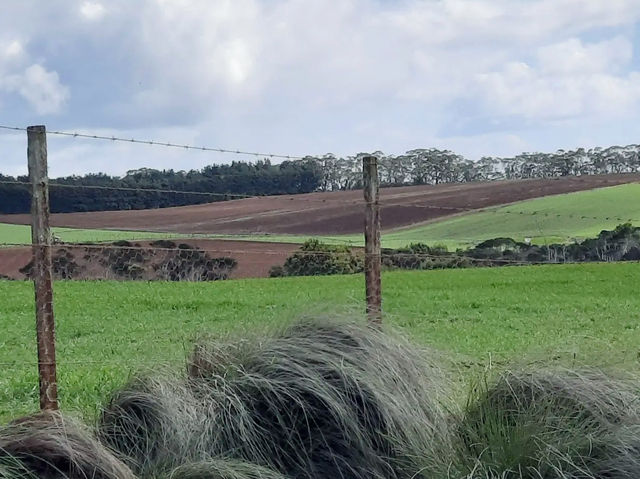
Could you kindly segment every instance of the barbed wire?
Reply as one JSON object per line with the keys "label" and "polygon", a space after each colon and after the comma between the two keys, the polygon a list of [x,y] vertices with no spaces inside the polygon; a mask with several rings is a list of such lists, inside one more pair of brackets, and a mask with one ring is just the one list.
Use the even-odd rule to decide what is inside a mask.
{"label": "barbed wire", "polygon": [[[143,140],[132,138],[124,138],[113,136],[108,136],[64,131],[48,130],[45,132],[48,134],[78,138],[82,138],[115,141],[121,142],[159,146],[189,150],[195,150],[248,156],[299,160],[305,158],[301,156],[256,152],[203,146],[197,146],[185,144],[178,144],[169,142],[154,140]],[[27,131],[28,128],[3,125],[0,125],[0,129],[16,131]]]}

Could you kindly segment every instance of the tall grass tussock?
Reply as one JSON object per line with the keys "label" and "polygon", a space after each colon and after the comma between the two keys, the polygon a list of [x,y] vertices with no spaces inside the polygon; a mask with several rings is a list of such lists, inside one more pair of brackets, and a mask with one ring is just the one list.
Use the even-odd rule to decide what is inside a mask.
{"label": "tall grass tussock", "polygon": [[451,389],[436,354],[415,347],[395,333],[352,322],[307,319],[267,336],[256,335],[235,341],[198,341],[183,370],[139,376],[114,393],[103,409],[93,431],[56,413],[37,414],[0,429],[0,478],[135,479],[276,479],[321,478],[370,479],[623,479],[640,477],[640,422],[639,385],[633,378],[619,378],[593,369],[525,368],[509,370],[475,384],[466,403],[456,406],[450,397]]}
{"label": "tall grass tussock", "polygon": [[63,416],[58,412],[44,412],[14,422],[0,430],[0,478],[7,479],[55,479],[59,478],[80,479],[135,479],[134,474],[105,447],[98,442],[90,430],[79,423]]}
{"label": "tall grass tussock", "polygon": [[269,338],[224,344],[208,342],[198,344],[188,363],[187,374],[183,380],[135,382],[116,394],[103,413],[99,429],[102,441],[129,458],[129,464],[136,473],[145,476],[174,468],[185,462],[205,463],[213,458],[226,457],[261,466],[289,477],[325,477],[380,478],[410,477],[416,473],[415,458],[438,457],[434,450],[447,435],[448,423],[437,398],[441,393],[438,370],[419,352],[403,340],[366,326],[315,321],[298,323]]}
{"label": "tall grass tussock", "polygon": [[458,463],[469,478],[556,478],[561,479],[640,478],[640,407],[637,384],[633,380],[614,378],[600,371],[589,369],[577,370],[561,369],[533,370],[521,369],[501,373],[493,384],[481,383],[474,388],[459,422]]}

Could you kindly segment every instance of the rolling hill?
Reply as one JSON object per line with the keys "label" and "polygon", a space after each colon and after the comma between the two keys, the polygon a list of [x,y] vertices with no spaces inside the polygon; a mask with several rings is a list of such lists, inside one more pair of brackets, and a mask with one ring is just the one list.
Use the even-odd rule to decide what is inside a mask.
{"label": "rolling hill", "polygon": [[640,226],[640,182],[619,186],[545,197],[462,215],[429,223],[425,225],[388,232],[383,235],[383,244],[388,247],[401,247],[413,242],[423,242],[429,244],[440,243],[450,246],[460,246],[476,244],[487,239],[499,237],[510,237],[520,241],[528,237],[535,243],[541,244],[555,242],[563,242],[595,236],[604,229],[612,229],[619,224],[627,222]]}
{"label": "rolling hill", "polygon": [[[190,234],[267,234],[324,235],[358,234],[362,231],[364,203],[361,190],[286,196],[259,197],[191,206],[158,209],[56,214],[51,216],[52,226],[90,229],[127,230]],[[619,174],[539,179],[385,188],[381,189],[381,213],[383,229],[401,228],[467,211],[501,205],[540,197],[628,183],[640,180],[640,174]],[[29,224],[29,215],[0,215],[0,223]]]}

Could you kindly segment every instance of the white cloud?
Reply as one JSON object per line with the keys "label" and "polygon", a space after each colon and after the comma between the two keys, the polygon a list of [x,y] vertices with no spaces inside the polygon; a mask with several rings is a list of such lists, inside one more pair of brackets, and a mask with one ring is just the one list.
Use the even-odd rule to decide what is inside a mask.
{"label": "white cloud", "polygon": [[[634,31],[640,21],[640,5],[637,0],[299,0],[143,0],[67,1],[75,15],[62,15],[60,6],[44,3],[36,9],[18,1],[0,20],[0,58],[0,91],[5,105],[8,94],[25,97],[38,113],[59,113],[58,119],[74,126],[90,120],[95,127],[124,128],[183,126],[202,133],[202,143],[308,153],[330,151],[349,153],[370,146],[398,152],[405,148],[452,142],[477,157],[500,150],[500,143],[516,149],[522,137],[533,150],[550,143],[541,125],[571,125],[574,136],[578,122],[589,122],[589,129],[620,118],[630,138],[639,134],[628,125],[640,124],[639,72],[634,52]],[[524,129],[538,132],[538,145],[534,136],[521,133]],[[90,22],[109,16],[98,28]],[[31,92],[37,83],[40,94]]]}
{"label": "white cloud", "polygon": [[61,84],[57,72],[53,71],[48,71],[39,64],[34,64],[25,69],[23,73],[19,75],[13,75],[7,78],[5,88],[9,90],[18,92],[33,108],[38,115],[46,115],[60,112],[69,98],[69,89],[65,86]]}
{"label": "white cloud", "polygon": [[538,63],[543,71],[553,74],[580,74],[603,73],[614,73],[622,67],[628,65],[633,56],[633,47],[630,40],[621,36],[597,43],[585,44],[578,38],[573,38],[554,44],[545,46],[538,49],[537,54]]}
{"label": "white cloud", "polygon": [[26,100],[36,113],[42,115],[61,112],[69,97],[69,88],[61,84],[58,73],[54,71],[48,71],[39,63],[31,63],[29,56],[22,42],[14,39],[0,44],[0,100],[3,94],[18,94]]}
{"label": "white cloud", "polygon": [[86,1],[82,3],[80,9],[80,13],[85,20],[94,21],[101,19],[106,13],[106,8],[99,2]]}
{"label": "white cloud", "polygon": [[12,40],[7,42],[0,42],[0,86],[2,82],[3,73],[11,70],[21,63],[25,56],[24,48],[21,42],[17,40]]}
{"label": "white cloud", "polygon": [[1,55],[5,58],[18,58],[23,55],[24,51],[22,44],[18,40],[13,40],[4,47]]}
{"label": "white cloud", "polygon": [[499,115],[519,116],[529,120],[549,120],[590,115],[612,117],[629,115],[640,103],[640,73],[629,69],[633,57],[632,44],[628,39],[618,36],[611,39],[593,43],[585,43],[574,37],[564,41],[539,47],[535,53],[536,63],[514,61],[506,63],[498,71],[477,74],[478,87],[475,91],[484,101],[486,110]]}

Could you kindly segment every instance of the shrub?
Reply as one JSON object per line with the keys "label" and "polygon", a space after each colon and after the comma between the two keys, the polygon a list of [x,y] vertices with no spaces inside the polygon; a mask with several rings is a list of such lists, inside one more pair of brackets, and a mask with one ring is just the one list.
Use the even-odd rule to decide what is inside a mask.
{"label": "shrub", "polygon": [[493,385],[484,384],[475,388],[462,418],[460,429],[460,455],[461,471],[470,477],[521,478],[566,478],[583,479],[640,477],[640,458],[637,454],[640,438],[638,428],[638,396],[634,386],[624,381],[612,379],[599,371],[513,371],[502,374]]}
{"label": "shrub", "polygon": [[350,247],[339,245],[329,245],[322,243],[314,239],[306,241],[301,247],[299,251],[287,258],[283,266],[284,275],[289,276],[305,276],[320,275],[343,274],[350,274],[362,272],[364,266],[362,257],[354,253]]}
{"label": "shrub", "polygon": [[184,249],[183,245],[179,245],[177,250],[169,252],[163,261],[153,266],[157,278],[172,281],[211,281],[228,279],[233,269],[237,266],[237,262],[234,258],[226,257],[212,258],[205,252],[190,247]]}
{"label": "shrub", "polygon": [[275,266],[271,267],[269,271],[269,277],[281,277],[285,276],[284,266],[276,265]]}
{"label": "shrub", "polygon": [[[71,252],[64,248],[58,248],[52,256],[52,271],[54,279],[72,279],[80,273],[82,269],[75,260],[74,256]],[[33,273],[34,263],[32,259],[28,264],[19,269],[19,271],[30,279],[33,278]]]}
{"label": "shrub", "polygon": [[170,240],[159,239],[161,240],[157,240],[150,243],[150,246],[157,248],[172,249],[176,248],[177,247],[176,243]]}

